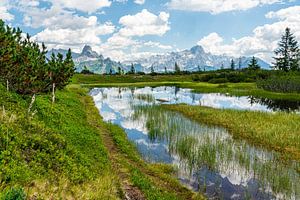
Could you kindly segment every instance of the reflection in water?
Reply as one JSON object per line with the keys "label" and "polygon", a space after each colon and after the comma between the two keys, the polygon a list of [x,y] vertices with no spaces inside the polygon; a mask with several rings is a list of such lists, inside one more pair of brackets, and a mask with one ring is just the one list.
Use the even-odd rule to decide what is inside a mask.
{"label": "reflection in water", "polygon": [[[262,150],[249,145],[245,142],[233,140],[226,130],[216,127],[209,127],[205,125],[194,122],[178,114],[166,111],[155,105],[159,102],[154,99],[163,99],[170,103],[179,103],[186,102],[190,103],[202,101],[208,104],[208,100],[202,97],[206,95],[188,93],[188,91],[169,87],[161,87],[157,88],[145,88],[133,90],[115,88],[95,89],[91,91],[91,93],[101,114],[105,120],[121,126],[126,131],[128,138],[136,143],[139,151],[145,160],[152,162],[161,162],[174,164],[178,169],[178,178],[185,184],[197,191],[203,192],[210,198],[233,199],[300,199],[300,176],[295,169],[300,168],[299,163],[292,162],[285,164],[280,162],[276,153]],[[244,99],[239,102],[240,98],[232,103],[228,103],[228,99],[222,100],[213,100],[215,106],[235,107],[238,109],[252,109],[256,110],[259,108],[269,112],[268,108],[257,103],[252,103],[247,101],[249,105],[243,105]]]}
{"label": "reflection in water", "polygon": [[275,100],[271,99],[263,98],[249,97],[249,100],[251,104],[259,104],[266,105],[269,110],[278,111],[283,111],[287,112],[296,111],[300,112],[300,101],[285,100],[279,99]]}

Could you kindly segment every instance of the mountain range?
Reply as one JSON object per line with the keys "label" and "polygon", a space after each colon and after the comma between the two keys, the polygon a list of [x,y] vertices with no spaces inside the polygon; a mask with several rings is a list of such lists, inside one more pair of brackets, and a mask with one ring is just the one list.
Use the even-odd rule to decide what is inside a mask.
{"label": "mountain range", "polygon": [[[199,45],[195,46],[190,49],[177,52],[172,52],[161,54],[151,56],[135,60],[131,60],[123,62],[124,63],[114,61],[109,58],[104,58],[103,56],[92,50],[91,46],[85,45],[81,53],[72,53],[73,58],[77,72],[81,72],[85,67],[89,70],[97,74],[110,73],[111,70],[113,73],[117,72],[119,68],[125,71],[130,70],[132,64],[133,64],[137,72],[141,72],[150,73],[153,68],[155,72],[172,72],[175,68],[174,66],[176,62],[183,71],[197,71],[202,70],[208,71],[215,70],[223,68],[230,68],[232,59],[235,63],[237,68],[239,67],[243,68],[247,67],[252,57],[242,57],[238,58],[225,55],[215,55],[208,53]],[[258,64],[264,69],[270,69],[270,65],[266,62],[261,59],[257,58]],[[67,51],[62,49],[53,49],[48,52],[47,56],[49,56],[53,53],[61,53],[65,55]]]}

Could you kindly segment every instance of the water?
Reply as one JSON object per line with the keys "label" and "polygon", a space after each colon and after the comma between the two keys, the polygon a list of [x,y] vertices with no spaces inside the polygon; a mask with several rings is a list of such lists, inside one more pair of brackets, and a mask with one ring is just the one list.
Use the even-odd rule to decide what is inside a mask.
{"label": "water", "polygon": [[134,142],[143,158],[149,162],[159,162],[172,164],[178,168],[178,179],[193,190],[202,192],[210,199],[300,199],[300,174],[295,170],[300,168],[300,164],[295,162],[282,163],[277,153],[253,147],[242,141],[235,141],[226,130],[219,127],[210,127],[190,120],[176,113],[163,110],[156,104],[165,103],[169,104],[180,103],[185,103],[193,105],[203,105],[218,108],[226,108],[248,110],[257,110],[269,112],[280,110],[286,110],[290,111],[299,109],[286,108],[270,106],[256,99],[245,97],[233,97],[217,94],[193,94],[190,90],[171,87],[165,87],[151,88],[147,87],[138,89],[116,88],[107,88],[93,89],[91,93],[98,108],[105,121],[109,121],[122,127],[127,134],[129,139]]}

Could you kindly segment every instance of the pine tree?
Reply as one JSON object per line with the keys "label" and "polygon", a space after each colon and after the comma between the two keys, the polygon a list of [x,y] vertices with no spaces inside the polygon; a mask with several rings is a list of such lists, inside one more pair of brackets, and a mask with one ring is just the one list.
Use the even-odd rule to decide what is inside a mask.
{"label": "pine tree", "polygon": [[253,56],[249,64],[248,65],[248,69],[255,70],[261,69],[260,68],[260,66],[258,64],[257,59]]}
{"label": "pine tree", "polygon": [[231,61],[231,70],[235,70],[235,63],[233,59]]}
{"label": "pine tree", "polygon": [[74,64],[72,58],[70,48],[66,55],[66,59],[63,59],[63,55],[59,54],[57,56],[53,54],[50,59],[46,59],[47,50],[44,44],[40,45],[35,42],[31,41],[30,37],[28,33],[26,38],[21,38],[22,31],[18,28],[11,28],[5,24],[1,19],[0,22],[0,81],[6,84],[7,89],[11,89],[21,94],[33,94],[45,92],[55,91],[55,88],[61,89],[68,84],[74,73]]}
{"label": "pine tree", "polygon": [[121,75],[121,67],[118,67],[118,74]]}
{"label": "pine tree", "polygon": [[296,41],[295,37],[291,32],[290,28],[286,28],[284,33],[281,38],[281,40],[278,44],[279,47],[275,50],[275,53],[276,57],[274,57],[275,61],[274,66],[275,69],[286,71],[293,70],[291,71],[299,70],[300,68],[299,64],[300,60],[300,51],[298,46],[298,42]]}
{"label": "pine tree", "polygon": [[239,57],[238,69],[241,70],[242,66],[242,59],[243,58]]}
{"label": "pine tree", "polygon": [[130,74],[135,74],[135,69],[133,64],[131,64],[131,67]]}
{"label": "pine tree", "polygon": [[151,74],[154,75],[155,73],[153,66],[151,66]]}
{"label": "pine tree", "polygon": [[169,73],[167,72],[167,68],[165,66],[165,74]]}
{"label": "pine tree", "polygon": [[180,74],[181,70],[180,72],[180,68],[177,62],[175,62],[175,72],[176,74]]}

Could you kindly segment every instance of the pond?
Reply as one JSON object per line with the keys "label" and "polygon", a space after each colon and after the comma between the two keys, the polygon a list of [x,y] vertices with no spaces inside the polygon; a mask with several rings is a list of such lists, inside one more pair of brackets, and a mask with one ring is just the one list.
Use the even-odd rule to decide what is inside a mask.
{"label": "pond", "polygon": [[139,152],[146,161],[173,164],[178,169],[177,176],[180,181],[193,190],[202,192],[210,199],[300,199],[300,174],[295,170],[300,168],[300,163],[291,161],[287,163],[281,163],[278,153],[254,147],[243,141],[234,140],[226,130],[220,127],[212,127],[197,123],[177,113],[164,110],[158,105],[162,103],[168,104],[183,103],[207,106],[217,108],[224,108],[248,110],[254,110],[270,112],[281,110],[294,111],[298,112],[300,106],[292,107],[273,106],[269,105],[264,101],[248,97],[234,97],[218,94],[194,94],[191,90],[172,87],[160,87],[154,88],[146,87],[144,88],[95,88],[90,93],[104,120],[118,125],[124,129],[129,139],[135,143]]}

